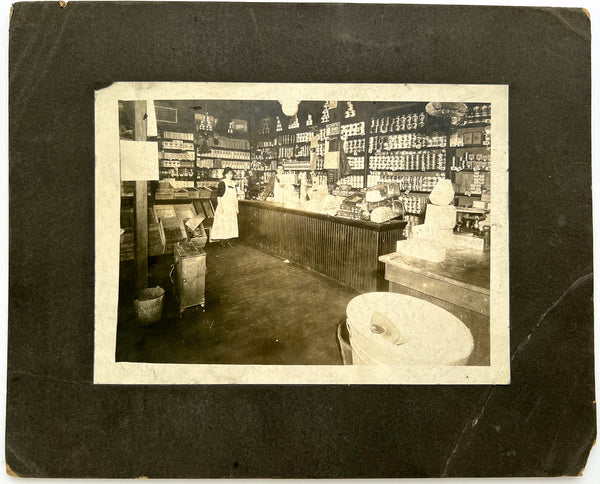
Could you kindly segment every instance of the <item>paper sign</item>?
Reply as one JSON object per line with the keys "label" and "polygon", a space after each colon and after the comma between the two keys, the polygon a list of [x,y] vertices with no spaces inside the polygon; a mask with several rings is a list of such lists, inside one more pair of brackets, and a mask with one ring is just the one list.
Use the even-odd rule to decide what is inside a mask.
{"label": "paper sign", "polygon": [[121,181],[146,180],[159,180],[158,157],[158,142],[120,140],[120,147],[121,175]]}
{"label": "paper sign", "polygon": [[333,169],[337,170],[339,167],[339,153],[340,152],[337,151],[333,152],[327,152],[325,153],[324,164],[324,169]]}
{"label": "paper sign", "polygon": [[154,100],[149,100],[147,103],[147,115],[148,113],[147,122],[147,137],[155,137],[158,135],[156,113]]}

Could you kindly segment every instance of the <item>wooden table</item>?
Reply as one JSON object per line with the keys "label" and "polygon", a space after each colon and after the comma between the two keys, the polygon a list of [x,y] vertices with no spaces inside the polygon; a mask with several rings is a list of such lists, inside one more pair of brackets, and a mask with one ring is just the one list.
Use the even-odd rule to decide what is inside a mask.
{"label": "wooden table", "polygon": [[396,253],[392,253],[381,256],[379,260],[385,264],[385,278],[390,282],[389,291],[413,296],[433,303],[445,309],[460,319],[470,329],[474,339],[475,347],[468,365],[490,365],[490,264],[489,251],[477,251],[466,249],[452,249],[447,251],[447,258],[439,264]]}
{"label": "wooden table", "polygon": [[388,284],[384,277],[385,266],[377,258],[395,249],[396,241],[404,239],[403,231],[407,223],[403,221],[395,221],[380,223],[350,219],[284,207],[279,203],[245,200],[239,202],[239,213],[238,220],[240,240],[263,251],[284,258],[332,278],[361,292],[386,291]]}

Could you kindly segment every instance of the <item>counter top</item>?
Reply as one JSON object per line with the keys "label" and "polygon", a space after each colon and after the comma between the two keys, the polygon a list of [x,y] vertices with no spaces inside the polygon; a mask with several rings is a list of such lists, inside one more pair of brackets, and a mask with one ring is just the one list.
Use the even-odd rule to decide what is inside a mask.
{"label": "counter top", "polygon": [[489,296],[490,278],[490,251],[479,251],[467,249],[448,249],[446,259],[439,263],[435,263],[394,252],[380,256],[379,260],[384,263],[438,280],[452,284],[484,294]]}
{"label": "counter top", "polygon": [[293,207],[285,206],[281,203],[269,202],[257,200],[240,200],[238,204],[258,207],[280,212],[292,213],[322,220],[327,220],[346,225],[362,228],[367,228],[373,231],[382,232],[403,228],[407,222],[402,220],[394,220],[382,223],[378,223],[356,219],[330,215],[303,209],[300,207]]}

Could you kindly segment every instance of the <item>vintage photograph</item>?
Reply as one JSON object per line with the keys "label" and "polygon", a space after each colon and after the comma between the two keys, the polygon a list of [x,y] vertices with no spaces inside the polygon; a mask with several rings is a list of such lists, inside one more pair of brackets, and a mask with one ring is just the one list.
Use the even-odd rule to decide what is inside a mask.
{"label": "vintage photograph", "polygon": [[401,85],[154,83],[115,83],[96,92],[96,383],[508,383],[508,173],[507,86]]}

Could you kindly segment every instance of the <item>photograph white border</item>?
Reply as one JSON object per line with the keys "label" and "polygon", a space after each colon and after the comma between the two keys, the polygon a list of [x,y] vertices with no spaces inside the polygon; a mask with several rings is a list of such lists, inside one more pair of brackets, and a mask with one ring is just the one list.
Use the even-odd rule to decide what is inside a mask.
{"label": "photograph white border", "polygon": [[[95,216],[95,318],[94,383],[99,384],[510,384],[509,309],[508,193],[508,85],[406,84],[338,84],[232,83],[118,82],[95,92]],[[490,366],[404,366],[266,365],[182,364],[116,362],[119,267],[120,175],[118,101],[147,100],[277,100],[290,98],[306,100],[347,99],[355,101],[406,102],[426,102],[435,101],[477,103],[492,103],[492,209],[491,213],[492,237],[490,265]]]}

